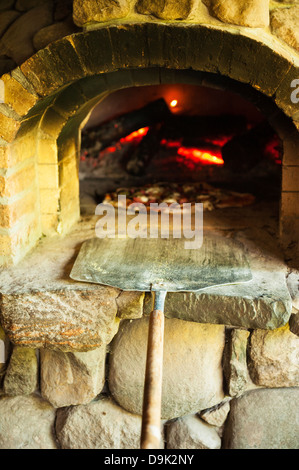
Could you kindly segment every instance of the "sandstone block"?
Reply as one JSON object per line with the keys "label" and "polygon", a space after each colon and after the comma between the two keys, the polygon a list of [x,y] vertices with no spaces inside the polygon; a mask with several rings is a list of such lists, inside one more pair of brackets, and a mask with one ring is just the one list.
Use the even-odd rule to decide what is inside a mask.
{"label": "sandstone block", "polygon": [[145,14],[151,14],[159,18],[167,20],[172,20],[183,19],[187,18],[191,10],[193,0],[182,0],[179,2],[175,0],[139,0],[136,5],[136,9],[138,13]]}
{"label": "sandstone block", "polygon": [[[162,419],[170,419],[211,407],[223,400],[221,361],[224,344],[224,327],[219,325],[205,325],[173,319],[166,319],[165,328],[162,398]],[[148,317],[139,320],[123,322],[121,330],[111,345],[111,350],[109,372],[109,388],[115,400],[124,408],[133,413],[142,414],[142,407],[148,324]]]}
{"label": "sandstone block", "polygon": [[87,351],[109,343],[117,331],[119,322],[116,318],[117,309],[115,303],[114,291],[108,293],[108,298],[101,288],[92,294],[84,289],[80,291],[40,292],[21,295],[3,295],[2,302],[2,313],[5,327],[12,342],[20,345],[33,346],[37,348],[48,346],[64,351]]}
{"label": "sandstone block", "polygon": [[4,380],[4,393],[11,396],[28,395],[34,393],[38,385],[38,363],[35,350],[27,348],[23,348],[15,346],[12,353],[6,372]]}
{"label": "sandstone block", "polygon": [[299,388],[283,388],[281,389],[264,389],[251,391],[238,398],[231,401],[231,410],[225,425],[223,440],[223,448],[228,449],[299,449],[298,439],[299,431],[299,408],[295,405],[298,401],[299,397]]}
{"label": "sandstone block", "polygon": [[34,395],[29,396],[13,397],[2,397],[0,400],[0,449],[56,449],[57,447],[54,432],[55,410],[49,403]]}
{"label": "sandstone block", "polygon": [[226,401],[215,407],[214,408],[202,411],[199,416],[202,420],[211,425],[220,428],[225,422],[227,418],[228,414],[230,410],[230,405],[229,401]]}
{"label": "sandstone block", "polygon": [[299,52],[299,29],[298,24],[299,10],[299,6],[294,6],[290,8],[283,8],[276,9],[271,12],[271,28],[273,33],[277,36],[295,49]]}
{"label": "sandstone block", "polygon": [[[105,28],[102,28],[97,30],[87,32],[84,34],[78,34],[73,37],[73,42],[76,51],[89,75],[90,75],[102,72],[107,72],[112,71],[113,55],[109,30]],[[95,77],[94,81],[98,83],[98,87],[101,87],[102,83],[101,78]],[[100,51],[98,45],[100,44]],[[106,86],[104,90],[106,90]]]}
{"label": "sandstone block", "polygon": [[298,336],[299,336],[299,313],[293,313],[290,318],[289,323],[290,331],[294,334]]}
{"label": "sandstone block", "polygon": [[129,0],[117,0],[112,2],[109,0],[74,0],[73,5],[73,17],[74,21],[78,26],[82,26],[91,23],[102,22],[111,20],[115,19],[124,18],[129,13],[130,9],[130,4]]}
{"label": "sandstone block", "polygon": [[12,142],[14,139],[16,134],[20,127],[20,122],[19,122],[15,119],[2,113],[0,113],[0,137],[1,137],[7,142]]}
{"label": "sandstone block", "polygon": [[141,417],[127,412],[118,406],[110,398],[102,398],[87,405],[58,410],[57,415],[56,430],[58,439],[60,444],[63,449],[140,449]]}
{"label": "sandstone block", "polygon": [[105,379],[105,369],[106,347],[104,346],[91,351],[80,353],[66,353],[45,349],[41,349],[41,393],[44,398],[50,402],[53,406],[58,408],[71,405],[75,405],[88,403],[100,393],[104,385]]}
{"label": "sandstone block", "polygon": [[24,63],[20,67],[23,74],[37,93],[43,96],[47,96],[60,87],[77,79],[82,78],[83,74],[82,66],[75,50],[72,44],[67,37],[55,42],[45,48],[40,50],[32,57],[31,57]]}
{"label": "sandstone block", "polygon": [[255,384],[266,387],[292,387],[299,386],[299,337],[291,332],[288,325],[284,327],[273,331],[256,330],[251,334],[250,355],[250,374]]}
{"label": "sandstone block", "polygon": [[229,333],[229,338],[228,343],[224,357],[224,373],[226,381],[227,391],[230,396],[237,396],[243,393],[249,380],[247,365],[247,342],[250,332],[245,330],[232,329]]}
{"label": "sandstone block", "polygon": [[230,0],[229,2],[226,0],[203,0],[203,4],[207,5],[212,15],[225,23],[228,23],[255,28],[263,28],[269,26],[269,0]]}
{"label": "sandstone block", "polygon": [[0,274],[1,298],[1,322],[9,337],[14,344],[27,347],[56,349],[65,352],[84,352],[95,349],[111,341],[118,329],[120,320],[117,316],[118,311],[116,301],[120,293],[118,289],[89,283],[77,282],[70,278],[70,273],[82,242],[94,236],[95,219],[91,218],[78,224],[64,237],[43,238],[31,253],[16,265],[2,270]]}
{"label": "sandstone block", "polygon": [[204,422],[197,415],[189,415],[182,418],[180,418],[166,426],[166,431],[167,449],[220,449],[221,445],[221,440],[215,428]]}
{"label": "sandstone block", "polygon": [[118,297],[117,297],[116,301],[118,308],[118,317],[122,319],[132,319],[141,318],[143,314],[143,306],[144,298],[145,294],[142,292],[138,292],[122,291]]}
{"label": "sandstone block", "polygon": [[29,91],[18,81],[10,75],[8,73],[2,77],[5,87],[5,103],[9,105],[19,116],[23,116],[35,105],[38,100],[38,97]]}
{"label": "sandstone block", "polygon": [[1,226],[4,228],[11,228],[19,221],[21,217],[29,214],[35,211],[37,203],[36,198],[36,193],[33,191],[29,191],[31,192],[26,193],[24,197],[11,204],[5,205],[0,206],[0,216]]}

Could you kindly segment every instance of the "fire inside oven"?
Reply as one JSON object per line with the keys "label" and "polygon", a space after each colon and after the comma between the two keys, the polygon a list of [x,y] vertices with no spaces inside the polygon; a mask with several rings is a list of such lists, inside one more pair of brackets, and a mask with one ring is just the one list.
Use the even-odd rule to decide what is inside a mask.
{"label": "fire inside oven", "polygon": [[118,195],[125,195],[127,203],[137,202],[145,204],[166,202],[170,203],[202,202],[205,210],[248,206],[260,198],[279,198],[282,152],[279,138],[260,111],[251,103],[234,93],[201,86],[181,85],[160,85],[123,89],[111,94],[95,107],[81,134],[80,177],[81,196],[83,207],[88,198],[97,203],[108,202],[118,206]]}

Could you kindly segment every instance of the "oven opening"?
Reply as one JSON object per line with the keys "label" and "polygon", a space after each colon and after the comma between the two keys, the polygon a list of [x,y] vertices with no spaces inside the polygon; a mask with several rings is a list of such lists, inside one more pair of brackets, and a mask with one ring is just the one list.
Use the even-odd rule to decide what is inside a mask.
{"label": "oven opening", "polygon": [[214,88],[194,85],[175,84],[126,88],[112,93],[95,106],[82,130],[79,174],[81,215],[93,215],[97,204],[105,202],[119,207],[119,195],[126,195],[126,204],[141,203],[148,207],[151,203],[202,203],[207,223],[211,220],[215,224],[227,216],[246,220],[250,214],[260,215],[262,219],[265,215],[278,223],[278,213],[281,185],[282,146],[279,137],[263,115],[252,103],[235,93]]}

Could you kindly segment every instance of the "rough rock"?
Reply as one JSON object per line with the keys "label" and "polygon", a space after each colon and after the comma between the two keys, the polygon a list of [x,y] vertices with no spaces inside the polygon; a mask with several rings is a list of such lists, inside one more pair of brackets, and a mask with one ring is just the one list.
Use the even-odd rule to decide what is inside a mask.
{"label": "rough rock", "polygon": [[110,342],[118,330],[120,320],[117,316],[116,298],[120,295],[120,290],[105,286],[75,281],[70,278],[70,272],[79,249],[83,241],[94,236],[94,222],[92,218],[85,223],[80,223],[65,237],[44,238],[26,258],[16,265],[1,271],[0,276],[0,292],[1,323],[12,343],[22,346],[31,347],[35,349],[44,347],[68,352],[80,352],[92,350]]}
{"label": "rough rock", "polygon": [[31,346],[35,348],[50,347],[66,351],[86,351],[109,343],[117,331],[119,322],[116,316],[117,311],[115,299],[118,293],[115,289],[97,286],[97,290],[89,292],[83,285],[81,290],[68,290],[41,292],[34,292],[22,295],[2,295],[2,307],[3,323],[8,332],[10,339],[15,344]]}
{"label": "rough rock", "polygon": [[76,25],[81,26],[91,23],[102,22],[111,20],[115,19],[124,18],[129,13],[130,9],[130,0],[115,0],[112,2],[109,0],[74,0],[73,5],[73,18]]}
{"label": "rough rock", "polygon": [[228,400],[213,408],[202,411],[199,415],[199,417],[207,423],[213,426],[215,426],[219,428],[224,424],[230,410],[230,404],[229,400]]}
{"label": "rough rock", "polygon": [[21,64],[29,57],[33,55],[35,51],[32,42],[32,38],[36,32],[42,28],[51,24],[52,22],[52,3],[46,3],[42,5],[32,9],[25,13],[15,20],[11,26],[7,30],[1,39],[0,46],[2,54],[5,54],[12,58],[17,64]]}
{"label": "rough rock", "polygon": [[105,368],[106,348],[102,347],[89,352],[75,353],[66,353],[44,349],[41,350],[41,394],[46,399],[54,406],[58,408],[71,405],[75,405],[88,403],[98,395],[103,388],[105,381]]}
{"label": "rough rock", "polygon": [[33,394],[38,386],[38,362],[35,349],[25,348],[15,346],[11,355],[5,376],[3,386],[5,394],[12,396],[25,395]]}
{"label": "rough rock", "polygon": [[5,56],[1,56],[0,59],[0,76],[4,75],[3,74],[8,72],[15,68],[17,65],[14,60]]}
{"label": "rough rock", "polygon": [[223,22],[228,23],[255,28],[263,28],[269,26],[269,0],[229,0],[231,1],[223,0],[203,0],[203,3],[208,7],[211,14]]}
{"label": "rough rock", "polygon": [[298,439],[299,431],[299,409],[297,405],[299,398],[299,388],[283,388],[281,389],[263,389],[247,392],[242,396],[231,401],[231,409],[225,425],[223,441],[223,447],[226,449],[299,449],[299,443]]}
{"label": "rough rock", "polygon": [[0,7],[0,11],[4,10],[8,10],[8,9],[12,8],[15,2],[15,0],[1,0]]}
{"label": "rough rock", "polygon": [[299,10],[299,6],[294,6],[290,8],[277,9],[271,12],[271,28],[273,33],[288,44],[294,48],[299,52],[299,28],[298,24]]}
{"label": "rough rock", "polygon": [[290,318],[289,323],[289,327],[291,332],[296,335],[299,336],[299,312],[297,313],[293,313]]}
{"label": "rough rock", "polygon": [[123,291],[116,299],[117,306],[118,308],[118,312],[117,316],[122,319],[132,319],[141,318],[143,314],[143,307],[145,294],[143,292],[139,292]]}
{"label": "rough rock", "polygon": [[251,334],[250,355],[250,374],[252,379],[255,384],[266,387],[290,387],[299,386],[299,337],[290,332],[288,324],[284,327],[273,331],[256,330]]}
{"label": "rough rock", "polygon": [[[224,327],[219,325],[204,325],[173,319],[166,319],[165,325],[162,398],[162,419],[170,419],[211,407],[223,400],[221,361],[224,345]],[[124,321],[120,331],[112,343],[109,366],[109,389],[115,400],[124,408],[133,413],[142,414],[142,408],[148,327],[148,317],[139,320],[129,321]]]}
{"label": "rough rock", "polygon": [[140,449],[141,417],[127,412],[118,406],[109,398],[102,398],[84,406],[71,407],[66,409],[59,409],[57,413],[56,430],[58,439],[62,449]]}
{"label": "rough rock", "polygon": [[167,449],[220,449],[221,445],[221,440],[215,428],[204,422],[196,415],[189,415],[182,418],[180,418],[166,425],[166,435]]}
{"label": "rough rock", "polygon": [[294,270],[287,274],[286,280],[287,286],[291,296],[292,300],[292,307],[299,311],[299,272],[296,270]]}
{"label": "rough rock", "polygon": [[247,361],[246,357],[247,353],[247,341],[250,333],[246,330],[234,329],[229,330],[229,337],[227,345],[225,349],[224,360],[223,366],[227,392],[231,396],[237,396],[243,393],[249,380],[249,376],[247,366]]}
{"label": "rough rock", "polygon": [[0,18],[0,37],[4,34],[7,29],[11,24],[14,21],[20,16],[20,13],[19,13],[14,10],[7,10],[9,11],[2,12]]}
{"label": "rough rock", "polygon": [[179,2],[175,0],[139,0],[136,5],[136,9],[138,13],[142,14],[146,14],[153,15],[159,18],[168,20],[172,20],[183,19],[187,18],[192,8],[193,0],[180,0]]}
{"label": "rough rock", "polygon": [[40,30],[34,35],[33,40],[33,44],[35,49],[37,50],[41,49],[45,47],[49,44],[59,39],[69,35],[77,31],[77,29],[73,23],[71,19],[61,22],[55,23]]}
{"label": "rough rock", "polygon": [[27,11],[44,3],[49,3],[49,0],[17,0],[16,5],[15,3],[15,8],[20,11]]}
{"label": "rough rock", "polygon": [[5,373],[6,368],[7,354],[7,342],[5,333],[2,327],[0,325],[0,387],[1,389],[2,379]]}
{"label": "rough rock", "polygon": [[31,395],[30,396],[10,397],[4,397],[0,398],[0,449],[57,449],[54,432],[55,410],[49,403],[37,396]]}
{"label": "rough rock", "polygon": [[60,21],[66,18],[70,13],[72,16],[73,5],[73,1],[71,0],[59,0],[55,3],[54,20],[56,21]]}

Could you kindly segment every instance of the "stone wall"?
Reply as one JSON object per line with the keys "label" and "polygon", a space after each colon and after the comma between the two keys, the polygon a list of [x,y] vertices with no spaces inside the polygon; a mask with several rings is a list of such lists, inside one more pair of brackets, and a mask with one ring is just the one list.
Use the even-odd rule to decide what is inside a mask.
{"label": "stone wall", "polygon": [[[298,448],[299,419],[297,403],[299,396],[299,337],[290,330],[289,325],[272,331],[231,328],[220,325],[201,324],[175,319],[166,319],[161,431],[163,436],[160,448],[173,449],[285,449]],[[139,449],[144,369],[145,363],[148,316],[139,319],[122,321],[119,331],[111,343],[87,352],[64,352],[51,349],[34,349],[10,345],[10,350],[6,362],[1,365],[0,432],[0,448],[124,449]],[[1,329],[0,338],[5,342],[5,335]],[[6,339],[6,349],[10,343]]]}
{"label": "stone wall", "polygon": [[[80,127],[95,104],[109,93],[121,88],[166,83],[203,84],[239,92],[259,107],[279,134],[284,146],[280,228],[281,239],[298,249],[299,219],[299,115],[298,104],[290,101],[291,82],[299,77],[298,32],[298,1],[238,0],[182,0],[143,0],[93,1],[5,0],[0,5],[1,82],[0,127],[0,266],[16,263],[45,235],[66,234],[80,217],[77,158],[80,144]],[[0,328],[0,448],[139,448],[140,424],[148,308],[143,312],[143,297],[129,298],[115,290],[72,289],[63,278],[53,281],[53,289],[37,290],[31,271],[26,274],[30,292],[24,292],[24,276],[17,280],[7,272],[15,292],[12,296],[8,285],[1,285],[1,323],[5,329]],[[160,446],[170,449],[298,448],[299,420],[297,402],[299,393],[298,344],[298,272],[289,272],[288,283],[293,302],[293,312],[287,325],[267,331],[261,326],[211,324],[176,318],[181,312],[166,320],[162,421],[163,441]],[[56,254],[49,262],[58,277]],[[64,275],[69,268],[67,263],[62,270]]]}

